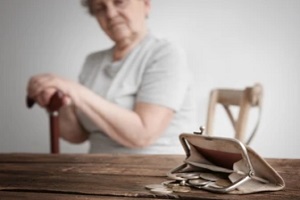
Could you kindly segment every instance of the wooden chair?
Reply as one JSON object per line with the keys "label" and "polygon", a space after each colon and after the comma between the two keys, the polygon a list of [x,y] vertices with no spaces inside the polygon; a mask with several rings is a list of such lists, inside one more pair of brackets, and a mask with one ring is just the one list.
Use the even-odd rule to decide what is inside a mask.
{"label": "wooden chair", "polygon": [[[213,134],[213,123],[216,111],[216,105],[222,105],[226,112],[231,122],[235,132],[234,137],[244,143],[249,144],[253,138],[258,128],[261,114],[261,106],[263,93],[263,89],[260,84],[256,84],[252,87],[247,87],[243,90],[229,89],[215,89],[211,91],[210,95],[210,99],[208,109],[206,127],[206,131],[205,129],[206,134],[211,135]],[[249,113],[251,107],[259,107],[259,115],[258,120],[254,129],[247,141],[245,135],[246,129]],[[234,119],[233,115],[230,109],[231,105],[239,108],[238,115],[236,119]]]}

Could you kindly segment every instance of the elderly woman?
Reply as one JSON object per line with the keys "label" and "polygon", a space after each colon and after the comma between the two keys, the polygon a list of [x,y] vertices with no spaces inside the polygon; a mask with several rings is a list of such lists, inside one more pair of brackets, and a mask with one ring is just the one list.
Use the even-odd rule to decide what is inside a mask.
{"label": "elderly woman", "polygon": [[33,76],[28,83],[28,96],[33,99],[42,107],[46,107],[55,91],[60,90],[64,95],[63,101],[64,105],[60,111],[60,130],[62,138],[73,143],[80,143],[88,139],[90,140],[90,153],[124,153],[165,154],[181,152],[178,136],[180,133],[191,129],[191,124],[194,118],[194,103],[191,94],[190,75],[182,51],[168,41],[157,38],[148,32],[146,20],[149,15],[151,0],[87,0],[83,2],[88,8],[90,13],[98,22],[103,30],[115,44],[109,49],[90,54],[86,60],[79,77],[79,83],[51,74],[44,74]]}

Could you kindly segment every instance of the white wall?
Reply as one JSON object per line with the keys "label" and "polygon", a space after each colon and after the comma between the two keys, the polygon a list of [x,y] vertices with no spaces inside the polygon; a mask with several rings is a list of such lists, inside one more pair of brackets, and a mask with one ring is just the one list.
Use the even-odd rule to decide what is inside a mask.
{"label": "white wall", "polygon": [[[208,94],[211,89],[217,87],[227,87],[242,88],[258,82],[263,84],[265,92],[261,125],[252,146],[257,152],[266,157],[279,157],[300,158],[300,150],[298,146],[300,139],[300,128],[299,124],[300,114],[300,65],[300,0],[295,0],[153,0],[153,9],[149,21],[149,28],[158,35],[167,37],[177,42],[186,50],[189,62],[195,74],[195,82],[198,87],[196,96],[199,103],[199,125],[205,122]],[[90,17],[80,5],[79,1],[69,0],[0,0],[0,152],[48,152],[49,147],[48,120],[45,112],[37,107],[29,111],[25,105],[26,86],[28,78],[34,74],[46,72],[56,73],[75,80],[85,57],[89,52],[107,47],[112,44],[101,31],[94,19]],[[71,145],[64,142],[62,146],[62,152],[87,152],[88,143],[81,145]],[[253,112],[249,127],[249,133],[254,124],[257,113]],[[217,129],[222,132],[228,132],[221,122]]]}

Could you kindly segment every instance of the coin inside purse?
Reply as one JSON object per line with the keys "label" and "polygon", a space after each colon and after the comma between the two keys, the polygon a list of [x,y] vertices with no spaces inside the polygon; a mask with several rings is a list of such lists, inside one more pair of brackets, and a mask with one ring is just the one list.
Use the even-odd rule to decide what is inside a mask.
{"label": "coin inside purse", "polygon": [[[252,166],[245,148],[243,144],[234,139],[220,138],[189,134],[181,134],[180,139],[187,156],[184,162],[184,164],[173,170],[167,175],[176,180],[184,180],[187,185],[198,188],[209,190],[215,192],[227,193],[235,189],[246,181],[250,179],[250,175],[252,172]],[[234,171],[234,164],[243,160],[245,164],[242,172],[234,172],[242,174],[242,177],[238,180],[234,182],[230,181],[229,177]]]}

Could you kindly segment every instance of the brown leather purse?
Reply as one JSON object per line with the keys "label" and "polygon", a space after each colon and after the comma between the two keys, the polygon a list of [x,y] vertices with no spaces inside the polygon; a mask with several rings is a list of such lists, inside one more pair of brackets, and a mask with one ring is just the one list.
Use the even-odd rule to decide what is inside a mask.
{"label": "brown leather purse", "polygon": [[182,181],[180,185],[187,185],[196,188],[220,193],[241,194],[252,193],[264,191],[274,191],[283,189],[285,185],[284,181],[278,173],[262,158],[253,150],[238,140],[234,139],[208,136],[204,136],[199,134],[194,134],[184,133],[180,135],[180,140],[186,154],[186,157],[183,164],[173,169],[167,173],[168,177],[172,179]]}

